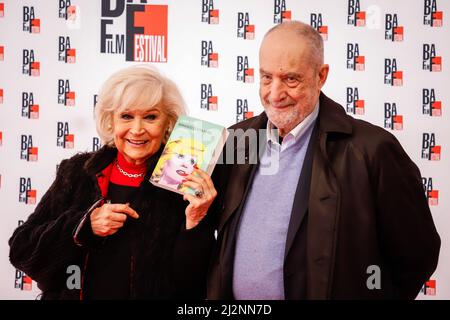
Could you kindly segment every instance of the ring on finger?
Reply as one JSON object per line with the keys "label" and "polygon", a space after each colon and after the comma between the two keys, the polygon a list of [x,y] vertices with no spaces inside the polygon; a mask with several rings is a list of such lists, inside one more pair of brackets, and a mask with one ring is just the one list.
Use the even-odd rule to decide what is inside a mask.
{"label": "ring on finger", "polygon": [[197,190],[199,189],[195,190],[195,193],[194,193],[196,197],[201,198],[204,194],[205,193],[201,190]]}

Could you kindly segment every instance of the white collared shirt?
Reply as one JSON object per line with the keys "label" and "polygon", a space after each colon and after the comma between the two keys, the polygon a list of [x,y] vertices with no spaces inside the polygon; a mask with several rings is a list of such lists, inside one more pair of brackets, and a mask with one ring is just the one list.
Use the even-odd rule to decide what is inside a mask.
{"label": "white collared shirt", "polygon": [[279,152],[283,152],[287,148],[295,143],[304,133],[317,118],[319,111],[319,103],[318,101],[312,112],[283,138],[282,144],[280,145],[278,137],[279,136],[279,132],[270,120],[267,121],[266,133],[267,141],[269,147],[275,147]]}

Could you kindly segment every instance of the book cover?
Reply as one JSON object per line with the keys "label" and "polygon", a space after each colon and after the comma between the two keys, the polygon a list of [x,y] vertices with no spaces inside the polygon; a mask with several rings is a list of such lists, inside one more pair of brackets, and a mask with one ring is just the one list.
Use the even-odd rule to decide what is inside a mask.
{"label": "book cover", "polygon": [[150,182],[159,187],[182,194],[188,193],[194,195],[195,191],[188,187],[181,185],[186,176],[191,174],[196,166],[204,171],[209,175],[211,175],[221,153],[229,133],[225,127],[203,120],[187,116],[180,116],[170,136],[150,178]]}

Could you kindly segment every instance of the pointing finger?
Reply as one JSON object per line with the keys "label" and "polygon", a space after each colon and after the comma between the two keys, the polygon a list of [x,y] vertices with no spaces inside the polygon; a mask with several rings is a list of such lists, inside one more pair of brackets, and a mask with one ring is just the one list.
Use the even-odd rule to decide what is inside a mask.
{"label": "pointing finger", "polygon": [[115,212],[124,213],[131,217],[136,219],[140,217],[139,216],[136,211],[126,204],[112,204],[111,206],[111,210]]}

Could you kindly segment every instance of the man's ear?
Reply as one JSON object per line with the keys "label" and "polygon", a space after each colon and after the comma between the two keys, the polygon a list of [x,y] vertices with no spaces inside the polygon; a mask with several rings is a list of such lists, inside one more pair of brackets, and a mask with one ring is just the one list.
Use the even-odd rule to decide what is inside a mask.
{"label": "man's ear", "polygon": [[327,79],[328,74],[329,70],[329,66],[328,64],[324,64],[320,67],[319,74],[319,86],[321,89],[324,85]]}

